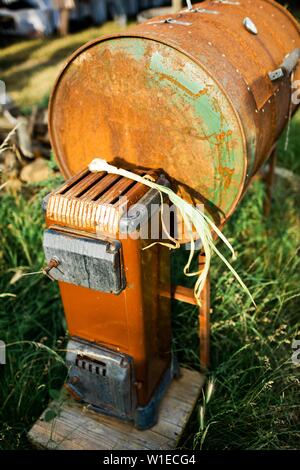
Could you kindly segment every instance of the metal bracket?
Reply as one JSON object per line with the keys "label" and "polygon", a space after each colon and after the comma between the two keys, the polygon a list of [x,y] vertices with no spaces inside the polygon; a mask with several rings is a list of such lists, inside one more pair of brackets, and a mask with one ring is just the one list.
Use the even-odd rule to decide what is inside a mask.
{"label": "metal bracket", "polygon": [[224,0],[213,0],[212,3],[220,4],[231,5],[240,5],[240,2],[236,1]]}
{"label": "metal bracket", "polygon": [[196,9],[191,8],[193,9],[188,9],[182,10],[182,13],[196,13],[213,14],[220,14],[220,12],[215,10],[211,10],[203,8],[194,8]]}
{"label": "metal bracket", "polygon": [[275,70],[268,73],[268,75],[271,81],[275,81],[280,79],[284,77],[285,75],[284,70],[281,68],[279,68]]}
{"label": "metal bracket", "polygon": [[300,48],[297,48],[286,56],[283,62],[279,67],[279,68],[275,70],[268,73],[268,75],[271,81],[275,81],[289,75],[293,72],[297,65],[300,59]]}
{"label": "metal bracket", "polygon": [[167,18],[162,20],[150,22],[146,23],[150,25],[161,24],[173,24],[185,26],[189,26],[193,24],[189,22],[179,21],[175,19],[171,18]]}

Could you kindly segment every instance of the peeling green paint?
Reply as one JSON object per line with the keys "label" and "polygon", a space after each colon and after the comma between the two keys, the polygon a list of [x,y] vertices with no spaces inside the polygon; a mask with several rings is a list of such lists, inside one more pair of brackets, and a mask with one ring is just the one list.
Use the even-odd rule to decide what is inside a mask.
{"label": "peeling green paint", "polygon": [[[176,59],[173,54],[181,54],[175,51],[171,54],[169,49],[167,57],[157,51],[151,56],[150,65],[150,70],[156,73],[155,82],[159,82],[162,86],[169,86],[176,89],[176,97],[178,101],[182,97],[194,110],[195,118],[199,118],[205,123],[206,127],[205,133],[209,142],[212,152],[216,151],[216,146],[220,146],[221,156],[221,161],[218,167],[215,164],[215,171],[218,172],[220,166],[227,172],[238,170],[235,166],[236,159],[240,157],[243,158],[243,143],[241,139],[238,148],[232,149],[228,151],[228,144],[232,139],[232,124],[229,120],[224,121],[220,108],[217,111],[214,101],[216,91],[223,101],[223,105],[228,106],[226,98],[217,89],[217,85],[211,78],[206,75],[204,84],[197,77],[199,74],[199,67],[194,63],[186,58],[186,66],[183,71],[176,68]],[[212,188],[210,192],[214,203],[218,203],[221,197],[221,193],[226,189],[224,179],[220,178],[219,184]],[[232,173],[232,178],[236,179],[237,185],[240,180],[240,174],[236,171],[236,174]],[[223,143],[218,140],[218,137],[224,135]],[[204,91],[209,89],[209,93]]]}
{"label": "peeling green paint", "polygon": [[[111,52],[120,53],[122,50],[126,54],[128,54],[137,60],[141,60],[145,56],[147,43],[143,40],[138,38],[122,38],[118,40],[113,40],[106,44]],[[99,50],[103,51],[103,47]]]}

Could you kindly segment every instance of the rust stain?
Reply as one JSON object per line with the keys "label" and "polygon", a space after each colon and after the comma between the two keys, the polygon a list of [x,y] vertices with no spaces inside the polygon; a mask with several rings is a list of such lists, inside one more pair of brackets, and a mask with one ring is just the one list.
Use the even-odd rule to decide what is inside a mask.
{"label": "rust stain", "polygon": [[216,134],[216,136],[215,136],[218,141],[222,141],[226,139],[224,138],[230,137],[232,134],[232,130],[228,130],[228,131],[220,133],[221,134]]}
{"label": "rust stain", "polygon": [[176,86],[181,89],[185,92],[190,96],[194,98],[197,98],[208,93],[208,89],[207,87],[203,89],[196,93],[192,92],[192,91],[177,80],[175,78],[161,72],[157,72],[155,73],[159,76],[160,80],[167,80],[169,81]]}
{"label": "rust stain", "polygon": [[226,190],[230,186],[232,178],[233,175],[235,170],[231,168],[225,167],[221,167],[221,165],[218,169],[218,171],[221,177],[223,178],[221,178],[223,181],[224,187]]}

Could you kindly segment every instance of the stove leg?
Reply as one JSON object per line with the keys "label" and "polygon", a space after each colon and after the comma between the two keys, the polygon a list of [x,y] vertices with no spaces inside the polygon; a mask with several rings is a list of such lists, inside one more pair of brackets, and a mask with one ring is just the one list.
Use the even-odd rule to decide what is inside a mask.
{"label": "stove leg", "polygon": [[264,214],[265,216],[269,216],[271,210],[272,198],[272,192],[274,181],[275,169],[277,158],[276,148],[275,148],[272,153],[269,159],[269,168],[264,178],[266,186],[266,194],[264,204]]}
{"label": "stove leg", "polygon": [[[208,275],[205,284],[200,296],[201,306],[199,309],[199,329],[200,351],[200,362],[201,368],[205,371],[209,368],[210,362],[210,276]],[[178,285],[173,285],[171,291],[167,290],[161,290],[159,296],[172,299],[192,305],[198,305],[194,293],[194,289]],[[198,264],[199,270],[203,269],[205,262],[205,254],[199,254],[198,259]]]}
{"label": "stove leg", "polygon": [[[201,294],[201,307],[199,307],[199,328],[200,350],[200,364],[203,369],[207,370],[210,364],[210,278],[209,273],[207,279]],[[203,268],[205,261],[205,255],[200,254],[198,260],[200,270]]]}

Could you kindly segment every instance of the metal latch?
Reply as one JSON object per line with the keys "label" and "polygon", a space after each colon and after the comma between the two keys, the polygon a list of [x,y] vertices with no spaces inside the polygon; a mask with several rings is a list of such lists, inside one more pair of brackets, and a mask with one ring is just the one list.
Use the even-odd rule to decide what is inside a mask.
{"label": "metal latch", "polygon": [[183,13],[200,13],[211,14],[215,14],[215,15],[220,13],[219,11],[211,10],[203,8],[198,8],[194,9],[190,9],[182,10]]}
{"label": "metal latch", "polygon": [[279,67],[279,68],[268,73],[268,75],[271,81],[275,81],[289,75],[293,72],[297,65],[300,59],[300,48],[297,48],[286,56],[283,62]]}
{"label": "metal latch", "polygon": [[212,3],[220,4],[231,5],[240,5],[240,2],[236,1],[224,0],[213,0]]}
{"label": "metal latch", "polygon": [[186,26],[190,26],[192,23],[189,22],[179,21],[175,19],[171,18],[167,18],[162,20],[150,22],[146,23],[149,24],[167,24],[174,24]]}

